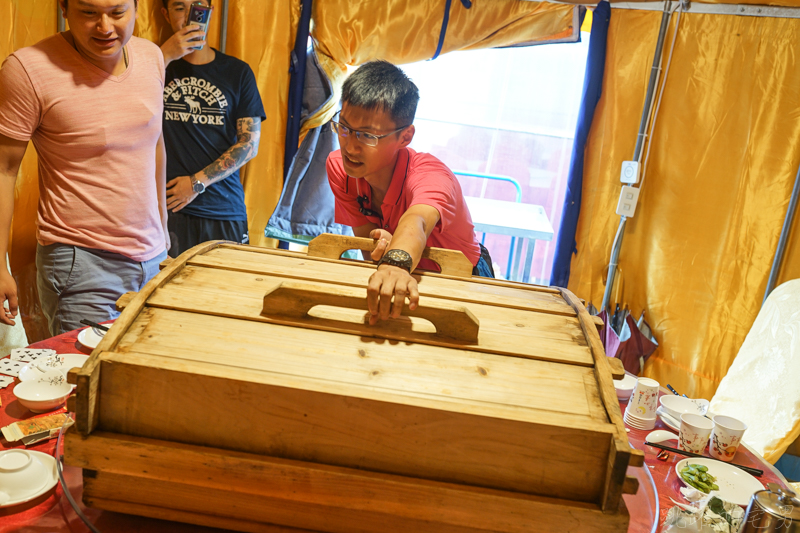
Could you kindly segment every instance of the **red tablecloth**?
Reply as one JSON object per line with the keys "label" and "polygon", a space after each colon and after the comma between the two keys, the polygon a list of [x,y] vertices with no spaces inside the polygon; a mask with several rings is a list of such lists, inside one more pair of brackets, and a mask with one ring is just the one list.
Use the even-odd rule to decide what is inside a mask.
{"label": "red tablecloth", "polygon": [[[674,505],[669,498],[683,502],[679,489],[681,485],[674,471],[674,464],[682,458],[672,455],[666,462],[656,459],[657,450],[643,445],[647,431],[632,429],[628,435],[632,446],[645,451],[645,467],[650,476],[643,469],[629,468],[628,475],[636,476],[641,483],[637,494],[624,496],[631,518],[628,533],[647,533],[651,531],[658,516],[658,531],[669,509]],[[85,533],[90,531],[79,519],[63,495],[59,484],[54,491],[29,505],[0,510],[0,533],[32,533],[36,532]],[[104,533],[221,533],[223,530],[151,519],[85,508],[81,503],[82,478],[80,469],[67,467],[65,473],[70,492],[88,518]],[[19,404],[12,392],[14,384],[0,391],[0,427],[20,420],[42,415],[35,415]],[[785,479],[758,455],[740,446],[734,462],[763,469],[762,483],[775,482],[785,486]],[[31,345],[32,348],[50,348],[61,354],[89,352],[77,342],[77,330]],[[51,454],[55,452],[56,438],[27,448]],[[15,447],[0,438],[0,450]],[[669,429],[658,420],[655,429]],[[621,401],[620,406],[623,411],[626,403]]]}
{"label": "red tablecloth", "polygon": [[[643,444],[648,433],[653,430],[639,430],[627,426],[630,430],[628,436],[631,446],[645,452],[645,465],[657,486],[659,511],[658,532],[669,510],[676,505],[669,499],[685,504],[689,503],[680,494],[680,489],[683,485],[679,480],[674,469],[676,463],[686,457],[672,453],[666,461],[659,461],[656,457],[660,450]],[[759,455],[742,445],[738,450],[733,461],[738,464],[749,466],[763,470],[764,474],[757,479],[766,487],[766,483],[777,483],[783,487],[787,487],[785,478]],[[658,419],[654,429],[662,429],[675,432]],[[628,505],[632,518],[639,513]],[[622,413],[627,405],[627,401],[622,401],[620,407]],[[677,447],[677,442],[666,442],[665,445]],[[671,393],[662,390],[660,396]],[[707,448],[704,454],[710,457]],[[637,529],[636,531],[649,531],[644,529]],[[635,530],[629,528],[629,533]]]}

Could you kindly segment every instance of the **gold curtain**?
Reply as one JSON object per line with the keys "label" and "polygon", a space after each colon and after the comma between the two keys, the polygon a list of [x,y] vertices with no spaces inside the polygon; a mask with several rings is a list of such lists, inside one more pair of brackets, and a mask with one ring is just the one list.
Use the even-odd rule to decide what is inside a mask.
{"label": "gold curtain", "polygon": [[[649,163],[635,218],[629,219],[621,250],[616,302],[629,305],[636,317],[644,308],[661,346],[648,362],[644,374],[691,396],[710,398],[736,355],[759,310],[800,158],[800,20],[693,14],[683,14],[667,83],[653,136]],[[621,161],[632,159],[661,13],[615,9],[611,17],[602,97],[597,108],[585,152],[583,200],[576,238],[578,253],[573,257],[569,289],[597,305],[602,300],[607,264],[619,217],[614,213],[620,191],[619,172]],[[796,218],[780,281],[800,277],[800,235]],[[671,33],[666,38],[665,51],[669,49]]]}
{"label": "gold curtain", "polygon": [[[384,59],[395,64],[410,63],[432,58],[437,48],[444,12],[444,2],[440,0],[421,0],[411,3],[404,0],[314,0],[312,36],[316,43],[316,51],[322,67],[334,84],[334,96],[321,110],[302,125],[301,133],[324,124],[331,119],[339,99],[341,85],[346,76],[347,66],[356,66],[373,59]],[[455,51],[507,46],[522,43],[560,40],[572,35],[579,23],[573,6],[543,2],[533,2],[514,0],[474,0],[471,9],[466,9],[459,0],[453,0],[442,53]]]}

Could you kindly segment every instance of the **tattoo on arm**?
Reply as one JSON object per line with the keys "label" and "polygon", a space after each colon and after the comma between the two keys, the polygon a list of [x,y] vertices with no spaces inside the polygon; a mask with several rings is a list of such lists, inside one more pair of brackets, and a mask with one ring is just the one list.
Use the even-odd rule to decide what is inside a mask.
{"label": "tattoo on arm", "polygon": [[259,116],[237,119],[237,142],[217,159],[202,171],[208,184],[224,179],[232,174],[257,154],[260,137],[261,121]]}

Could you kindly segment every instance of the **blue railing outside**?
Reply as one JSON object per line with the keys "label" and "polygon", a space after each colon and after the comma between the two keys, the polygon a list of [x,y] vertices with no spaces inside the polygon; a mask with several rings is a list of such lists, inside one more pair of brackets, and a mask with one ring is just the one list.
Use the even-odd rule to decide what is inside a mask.
{"label": "blue railing outside", "polygon": [[[513,178],[506,176],[454,170],[453,173],[457,175],[509,182],[513,184],[516,189],[516,203],[521,203],[522,191],[519,182]],[[512,261],[516,238],[512,236],[509,251],[506,273],[506,279],[511,279],[510,277],[512,265]],[[481,244],[484,244],[486,233],[482,233]]]}

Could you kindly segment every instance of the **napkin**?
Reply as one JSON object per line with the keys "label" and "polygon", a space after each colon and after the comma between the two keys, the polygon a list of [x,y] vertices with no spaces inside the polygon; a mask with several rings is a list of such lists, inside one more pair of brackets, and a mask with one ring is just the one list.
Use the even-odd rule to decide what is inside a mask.
{"label": "napkin", "polygon": [[662,533],[738,533],[743,525],[744,511],[740,506],[720,499],[715,496],[696,500],[693,505],[686,505],[673,501],[677,505],[668,511],[662,529]]}

